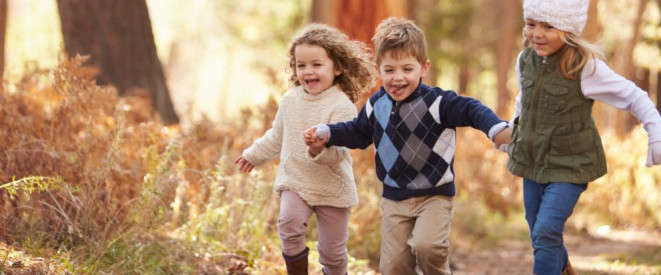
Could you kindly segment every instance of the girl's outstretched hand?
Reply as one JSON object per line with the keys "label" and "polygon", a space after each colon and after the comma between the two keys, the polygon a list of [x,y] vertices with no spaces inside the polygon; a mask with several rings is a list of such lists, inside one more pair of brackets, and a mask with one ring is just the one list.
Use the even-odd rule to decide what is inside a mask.
{"label": "girl's outstretched hand", "polygon": [[236,162],[234,163],[239,165],[239,171],[248,173],[252,171],[252,170],[255,166],[246,160],[243,156],[239,156],[235,161]]}
{"label": "girl's outstretched hand", "polygon": [[654,165],[660,165],[661,163],[661,141],[655,141],[657,142],[650,143],[648,146],[648,152],[646,165],[647,167],[651,167]]}

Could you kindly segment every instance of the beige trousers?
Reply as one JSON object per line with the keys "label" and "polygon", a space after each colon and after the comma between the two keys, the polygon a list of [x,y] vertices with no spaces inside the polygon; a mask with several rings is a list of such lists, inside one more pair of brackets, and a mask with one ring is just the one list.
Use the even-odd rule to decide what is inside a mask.
{"label": "beige trousers", "polygon": [[445,274],[451,274],[449,263],[449,243],[450,223],[453,212],[453,198],[439,195],[415,197],[400,201],[395,201],[383,198],[381,202],[381,207],[383,212],[382,227],[380,270],[384,275],[417,274],[421,271],[423,275]]}
{"label": "beige trousers", "polygon": [[306,234],[307,222],[313,213],[316,213],[317,224],[319,261],[323,266],[324,274],[333,275],[339,274],[343,275],[347,272],[348,256],[346,245],[348,238],[348,227],[351,208],[341,208],[326,206],[318,206],[312,207],[302,200],[297,193],[290,191],[283,191],[281,194],[280,214],[278,224],[278,229],[282,244],[282,250],[287,255],[297,255],[306,248]]}

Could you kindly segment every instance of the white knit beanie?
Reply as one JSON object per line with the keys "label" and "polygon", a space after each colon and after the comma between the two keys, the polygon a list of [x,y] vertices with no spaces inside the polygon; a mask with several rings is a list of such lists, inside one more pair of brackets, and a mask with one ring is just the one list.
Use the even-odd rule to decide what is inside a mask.
{"label": "white knit beanie", "polygon": [[524,19],[531,19],[549,24],[557,29],[575,34],[576,35],[580,35],[584,28],[586,23],[589,5],[589,0],[525,0],[523,6]]}

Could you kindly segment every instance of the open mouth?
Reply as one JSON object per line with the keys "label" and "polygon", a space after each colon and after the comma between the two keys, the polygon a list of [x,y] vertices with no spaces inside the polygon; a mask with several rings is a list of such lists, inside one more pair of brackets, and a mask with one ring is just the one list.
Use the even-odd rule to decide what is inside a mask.
{"label": "open mouth", "polygon": [[310,80],[305,80],[305,83],[309,86],[314,86],[320,81],[317,79],[308,79]]}
{"label": "open mouth", "polygon": [[390,90],[390,94],[394,96],[398,95],[402,93],[404,93],[403,92],[407,86],[408,85],[392,85],[389,90]]}

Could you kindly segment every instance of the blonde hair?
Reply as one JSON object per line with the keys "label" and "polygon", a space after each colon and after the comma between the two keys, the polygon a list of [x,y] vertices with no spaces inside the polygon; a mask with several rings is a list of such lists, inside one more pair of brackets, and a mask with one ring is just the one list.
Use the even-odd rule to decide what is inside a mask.
{"label": "blonde hair", "polygon": [[397,59],[409,56],[414,57],[420,64],[424,64],[428,61],[427,52],[427,46],[425,36],[423,32],[413,21],[401,18],[391,17],[382,21],[377,27],[372,40],[375,46],[376,65],[380,65],[383,57],[388,54]]}
{"label": "blonde hair", "polygon": [[364,43],[356,40],[350,40],[347,35],[336,29],[326,25],[318,23],[311,23],[304,28],[297,36],[295,36],[289,46],[288,57],[289,58],[287,71],[291,74],[289,78],[290,82],[297,86],[301,85],[296,76],[296,61],[294,52],[296,47],[303,44],[318,46],[324,49],[331,60],[332,60],[336,70],[340,70],[341,74],[335,77],[334,81],[334,85],[338,85],[341,90],[349,97],[352,102],[357,102],[360,98],[360,94],[369,91],[376,83],[376,72],[374,65],[371,61],[372,57],[370,50]]}
{"label": "blonde hair", "polygon": [[[562,76],[569,79],[576,79],[587,63],[591,58],[604,60],[604,53],[598,46],[590,42],[586,39],[582,37],[572,33],[560,30],[558,30],[560,39],[566,44],[560,49],[560,64],[559,69]],[[525,28],[524,26],[523,35],[523,46],[527,48],[531,46],[525,34]],[[594,67],[592,73],[594,73]]]}

